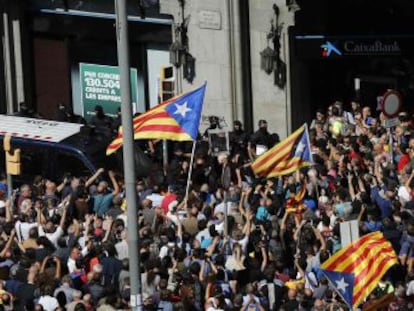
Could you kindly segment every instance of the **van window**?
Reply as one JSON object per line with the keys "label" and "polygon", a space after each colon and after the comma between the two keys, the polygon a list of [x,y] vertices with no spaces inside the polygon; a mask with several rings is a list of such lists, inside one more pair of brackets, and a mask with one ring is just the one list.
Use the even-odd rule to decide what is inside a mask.
{"label": "van window", "polygon": [[37,175],[41,175],[47,177],[48,177],[50,172],[48,168],[49,149],[42,146],[23,146],[18,148],[22,149],[21,150],[21,166],[23,176],[29,176],[32,178]]}
{"label": "van window", "polygon": [[56,178],[63,178],[64,174],[69,173],[76,176],[90,176],[91,174],[90,170],[84,163],[81,159],[74,154],[67,152],[62,151],[58,151],[56,159]]}

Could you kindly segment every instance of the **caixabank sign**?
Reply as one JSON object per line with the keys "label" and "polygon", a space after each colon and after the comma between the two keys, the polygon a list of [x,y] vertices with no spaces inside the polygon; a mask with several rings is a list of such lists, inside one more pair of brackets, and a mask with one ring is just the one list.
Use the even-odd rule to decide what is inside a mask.
{"label": "caixabank sign", "polygon": [[399,56],[414,52],[414,36],[394,37],[377,37],[355,36],[340,36],[302,35],[296,35],[294,38],[294,45],[295,53],[298,58],[313,59],[317,58],[334,59],[352,57],[377,56]]}

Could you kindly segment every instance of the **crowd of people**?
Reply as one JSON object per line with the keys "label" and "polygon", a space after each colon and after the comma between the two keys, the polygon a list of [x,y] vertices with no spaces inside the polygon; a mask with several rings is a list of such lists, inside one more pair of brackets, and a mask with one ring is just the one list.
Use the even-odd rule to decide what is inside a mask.
{"label": "crowd of people", "polygon": [[[209,147],[208,130],[197,141],[189,194],[186,198],[187,177],[190,165],[191,143],[172,143],[172,153],[163,178],[155,180],[149,176],[136,180],[139,226],[139,249],[143,305],[143,310],[236,310],[240,311],[285,310],[349,310],[344,301],[320,271],[320,264],[341,249],[340,222],[358,220],[360,236],[380,230],[391,243],[399,259],[399,264],[390,269],[363,304],[368,304],[390,293],[391,300],[384,310],[414,310],[414,127],[409,113],[400,112],[398,125],[390,129],[384,127],[384,118],[381,113],[371,114],[370,108],[353,101],[349,111],[345,111],[341,102],[335,102],[327,111],[319,110],[310,126],[310,142],[314,165],[287,176],[268,178],[255,176],[249,164],[259,155],[279,142],[279,136],[269,133],[265,119],[259,122],[259,129],[253,133],[244,132],[241,122],[235,121],[230,137],[230,152],[213,155]],[[79,176],[79,172],[69,172],[59,180],[49,180],[41,176],[34,176],[31,184],[22,185],[9,201],[6,175],[0,172],[0,310],[126,310],[130,308],[130,286],[128,236],[125,195],[122,173],[99,169],[94,176]],[[153,162],[162,161],[155,153],[161,142],[147,142]],[[304,200],[291,207],[296,194],[304,186],[306,190]]]}

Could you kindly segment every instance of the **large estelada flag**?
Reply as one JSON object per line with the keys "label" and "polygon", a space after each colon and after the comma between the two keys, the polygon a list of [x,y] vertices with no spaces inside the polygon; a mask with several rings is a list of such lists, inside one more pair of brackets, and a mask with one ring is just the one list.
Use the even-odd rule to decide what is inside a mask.
{"label": "large estelada flag", "polygon": [[303,167],[311,166],[313,163],[307,127],[305,124],[285,139],[269,150],[257,158],[252,164],[253,171],[256,175],[268,178],[290,174]]}
{"label": "large estelada flag", "polygon": [[[206,84],[192,91],[170,99],[165,102],[134,118],[133,123],[134,135],[134,139],[165,139],[179,141],[191,141],[197,138],[205,92]],[[109,155],[118,150],[122,145],[123,141],[122,128],[120,128],[117,137],[111,142],[107,148],[106,154]]]}
{"label": "large estelada flag", "polygon": [[375,288],[382,277],[391,266],[398,263],[396,254],[390,242],[386,240],[381,232],[374,232],[364,236],[345,247],[336,253],[321,265],[321,269],[323,273],[334,287],[336,291],[340,294],[351,309],[357,308],[363,301]]}

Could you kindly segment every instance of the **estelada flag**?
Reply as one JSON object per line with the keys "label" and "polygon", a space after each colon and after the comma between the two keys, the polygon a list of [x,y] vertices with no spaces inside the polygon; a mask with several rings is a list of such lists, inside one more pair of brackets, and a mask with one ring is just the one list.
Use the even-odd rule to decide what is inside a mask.
{"label": "estelada flag", "polygon": [[307,127],[305,124],[285,139],[269,150],[257,158],[252,164],[253,171],[256,175],[268,178],[290,174],[303,167],[311,166],[313,163]]}
{"label": "estelada flag", "polygon": [[[192,91],[173,98],[134,118],[133,123],[134,135],[134,139],[165,139],[179,141],[188,141],[195,140],[197,137],[206,85],[206,84]],[[106,154],[109,155],[113,153],[122,146],[123,140],[122,128],[120,128],[117,137],[111,142],[107,148]]]}
{"label": "estelada flag", "polygon": [[345,247],[336,253],[321,265],[321,269],[323,273],[334,287],[336,291],[340,294],[351,309],[358,307],[363,301],[375,288],[382,277],[390,267],[398,263],[396,254],[390,242],[386,240],[381,232],[374,232],[364,236]]}

